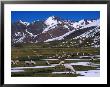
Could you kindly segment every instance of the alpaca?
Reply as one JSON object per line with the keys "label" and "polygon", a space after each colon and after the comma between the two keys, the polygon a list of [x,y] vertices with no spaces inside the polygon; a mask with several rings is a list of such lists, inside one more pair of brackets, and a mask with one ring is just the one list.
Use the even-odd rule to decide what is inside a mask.
{"label": "alpaca", "polygon": [[30,61],[25,61],[25,65],[35,65],[36,63],[36,62],[32,60]]}
{"label": "alpaca", "polygon": [[60,61],[59,65],[65,64],[64,63],[64,61]]}
{"label": "alpaca", "polygon": [[53,57],[49,57],[47,58],[51,58]]}
{"label": "alpaca", "polygon": [[50,64],[47,60],[46,63],[47,65],[51,65]]}
{"label": "alpaca", "polygon": [[78,51],[76,55],[77,55],[78,57],[79,53]]}
{"label": "alpaca", "polygon": [[28,59],[30,59],[30,56],[28,56]]}
{"label": "alpaca", "polygon": [[15,64],[18,64],[19,62],[19,60],[17,60],[16,59]]}
{"label": "alpaca", "polygon": [[68,69],[69,71],[69,73],[76,74],[76,72],[74,68],[69,64],[64,64],[65,69]]}
{"label": "alpaca", "polygon": [[34,65],[36,64],[36,62],[32,60],[29,62]]}
{"label": "alpaca", "polygon": [[83,53],[83,57],[85,54],[86,53]]}
{"label": "alpaca", "polygon": [[92,61],[96,60],[93,55],[92,57],[91,55],[91,61]]}
{"label": "alpaca", "polygon": [[12,60],[11,59],[11,64],[15,64],[16,63]]}
{"label": "alpaca", "polygon": [[67,58],[71,58],[71,55],[67,55]]}
{"label": "alpaca", "polygon": [[88,65],[93,66],[95,64],[93,62],[96,60],[93,55],[92,57],[91,55],[90,63],[89,61]]}
{"label": "alpaca", "polygon": [[69,64],[64,64],[64,61],[62,61],[58,64],[61,65],[62,65],[66,68],[64,69],[68,69],[69,71],[69,73],[76,74],[76,72],[74,68]]}
{"label": "alpaca", "polygon": [[58,56],[58,59],[63,58],[60,56]]}
{"label": "alpaca", "polygon": [[25,65],[31,65],[31,62],[29,61],[25,61]]}
{"label": "alpaca", "polygon": [[[76,74],[76,72],[74,68],[69,64],[64,64],[64,61],[59,61],[61,62],[57,65],[61,65],[64,66],[65,69],[68,69],[69,73]],[[47,61],[45,62],[49,65],[51,64]],[[57,66],[56,64],[55,67]]]}

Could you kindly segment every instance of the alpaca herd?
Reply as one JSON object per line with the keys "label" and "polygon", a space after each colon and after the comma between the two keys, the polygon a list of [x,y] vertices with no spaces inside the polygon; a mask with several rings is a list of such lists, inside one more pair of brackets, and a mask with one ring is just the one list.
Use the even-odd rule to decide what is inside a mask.
{"label": "alpaca herd", "polygon": [[14,60],[16,61],[12,60],[11,59],[11,64],[16,64],[16,66],[19,62],[19,60]]}
{"label": "alpaca herd", "polygon": [[[65,58],[71,58],[72,56],[73,55],[69,54],[68,55],[64,53],[64,55],[62,55],[62,56],[57,54],[54,56],[47,57],[50,59],[52,58],[56,58],[60,61],[57,65],[63,66],[65,70],[68,70],[70,72],[68,73],[76,74],[76,71],[73,66],[69,64],[64,62]],[[34,61],[29,57],[31,56],[28,56],[28,60],[23,61],[22,64],[27,65],[25,66],[36,65],[36,61]],[[13,65],[17,65],[21,63],[18,59],[16,60],[11,60],[11,64]],[[91,55],[90,63],[92,61],[93,62],[95,60],[93,55],[92,57]],[[45,63],[50,66],[52,65],[50,64],[49,61],[46,60]],[[79,52],[77,52],[76,55],[79,55]],[[84,56],[85,54],[86,53],[81,54]],[[55,67],[56,67],[56,66],[55,65]]]}
{"label": "alpaca herd", "polygon": [[30,61],[25,61],[25,65],[35,65],[36,63],[36,62],[32,60]]}
{"label": "alpaca herd", "polygon": [[[64,66],[65,70],[68,70],[70,72],[68,73],[76,74],[76,70],[73,68],[74,67],[69,64],[65,64],[65,62],[64,61],[60,61],[60,63],[58,65]],[[36,63],[36,62],[32,60],[30,61],[24,61],[24,64],[29,66],[30,65],[35,65]],[[19,60],[14,61],[12,60],[11,59],[11,64],[18,64],[19,62]],[[47,64],[50,65],[52,65],[48,62],[50,61],[46,61]],[[55,67],[56,67],[56,66],[55,65]]]}
{"label": "alpaca herd", "polygon": [[[66,63],[63,61],[59,61],[61,62],[57,65],[55,65],[55,67],[59,65],[62,66],[64,66],[65,70],[68,70],[70,72],[68,73],[76,74],[76,70],[74,69],[72,65],[68,64],[64,64]],[[50,61],[46,61],[47,64],[50,65],[52,65],[48,62]]]}
{"label": "alpaca herd", "polygon": [[[37,63],[35,61],[31,60],[29,61],[24,61],[24,64],[27,65],[35,65]],[[12,60],[11,59],[11,64],[13,65],[17,65],[21,62],[18,60],[14,60],[16,61]]]}

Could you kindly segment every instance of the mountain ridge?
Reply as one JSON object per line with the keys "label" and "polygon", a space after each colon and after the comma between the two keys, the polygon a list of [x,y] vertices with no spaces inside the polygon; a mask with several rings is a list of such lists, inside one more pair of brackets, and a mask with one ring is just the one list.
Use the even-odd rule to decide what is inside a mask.
{"label": "mountain ridge", "polygon": [[50,17],[45,20],[41,20],[35,21],[31,23],[21,21],[21,20],[17,22],[12,23],[11,26],[12,31],[11,35],[12,43],[33,43],[44,42],[48,42],[62,40],[66,39],[68,36],[68,39],[79,39],[78,37],[86,36],[85,37],[86,38],[90,38],[88,37],[92,38],[90,36],[86,37],[89,33],[86,32],[92,32],[91,36],[93,33],[94,36],[94,32],[99,32],[100,35],[100,19],[95,20],[87,19],[88,20],[83,19],[77,22],[74,21],[74,22],[70,20],[64,20],[59,17],[52,16]]}

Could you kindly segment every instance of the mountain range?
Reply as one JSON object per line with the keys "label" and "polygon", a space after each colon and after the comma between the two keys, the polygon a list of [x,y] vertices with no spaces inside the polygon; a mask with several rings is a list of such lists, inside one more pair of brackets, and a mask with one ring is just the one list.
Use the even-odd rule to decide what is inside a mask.
{"label": "mountain range", "polygon": [[80,46],[80,45],[84,46],[99,47],[100,45],[100,19],[83,19],[79,21],[74,21],[62,19],[59,17],[53,16],[51,16],[44,20],[36,20],[30,23],[26,22],[24,22],[21,20],[14,22],[11,23],[11,42],[12,44],[21,43],[37,43],[41,42],[45,43],[49,43],[57,41],[58,43],[60,40],[60,46],[67,46],[67,45],[64,44],[69,44],[68,46]]}

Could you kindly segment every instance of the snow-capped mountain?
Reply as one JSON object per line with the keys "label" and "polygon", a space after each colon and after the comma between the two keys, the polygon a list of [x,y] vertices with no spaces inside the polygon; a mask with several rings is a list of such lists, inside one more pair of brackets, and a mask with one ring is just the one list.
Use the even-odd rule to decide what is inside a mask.
{"label": "snow-capped mountain", "polygon": [[[12,35],[11,39],[12,37],[12,43],[32,43],[45,42],[56,41],[56,40],[58,41],[70,39],[71,40],[75,40],[79,39],[78,40],[83,38],[88,39],[86,38],[91,38],[92,42],[91,42],[92,44],[98,41],[96,41],[96,40],[100,41],[100,20],[99,19],[95,20],[88,19],[88,20],[83,19],[79,21],[75,22],[77,21],[66,20],[59,18],[61,17],[52,16],[44,20],[39,20],[38,22],[38,20],[31,23],[20,21],[22,20],[12,23],[12,27],[11,25],[12,30],[11,37]],[[99,34],[97,34],[98,32]]]}
{"label": "snow-capped mountain", "polygon": [[19,22],[24,25],[28,26],[30,23],[28,22],[24,22],[20,20]]}
{"label": "snow-capped mountain", "polygon": [[60,22],[59,19],[57,17],[53,16],[50,17],[45,21],[44,22],[47,26],[43,31],[42,33],[44,33],[56,27],[57,27],[58,24],[61,24],[61,20]]}

